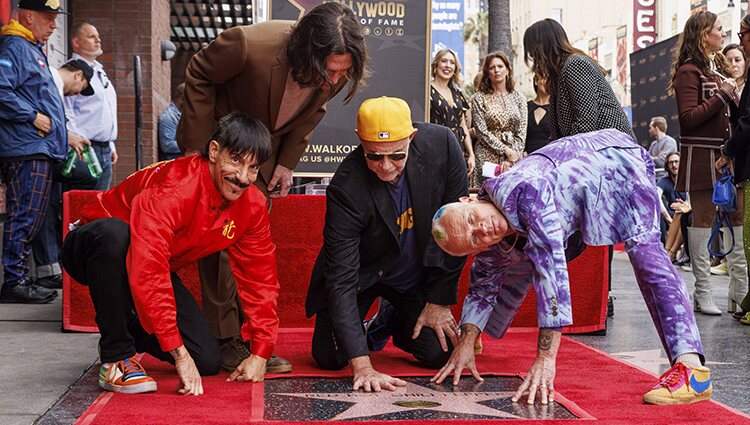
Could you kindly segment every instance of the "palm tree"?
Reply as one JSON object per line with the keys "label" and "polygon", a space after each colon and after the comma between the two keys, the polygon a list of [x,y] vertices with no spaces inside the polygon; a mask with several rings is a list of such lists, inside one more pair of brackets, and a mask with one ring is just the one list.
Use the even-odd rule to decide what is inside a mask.
{"label": "palm tree", "polygon": [[488,47],[490,52],[501,51],[507,55],[511,63],[513,62],[514,53],[512,49],[510,18],[510,0],[488,0],[488,25],[489,29],[488,34]]}
{"label": "palm tree", "polygon": [[488,31],[488,13],[480,11],[476,16],[468,19],[464,27],[464,41],[474,44],[479,46],[479,57],[482,58],[488,53],[487,47]]}

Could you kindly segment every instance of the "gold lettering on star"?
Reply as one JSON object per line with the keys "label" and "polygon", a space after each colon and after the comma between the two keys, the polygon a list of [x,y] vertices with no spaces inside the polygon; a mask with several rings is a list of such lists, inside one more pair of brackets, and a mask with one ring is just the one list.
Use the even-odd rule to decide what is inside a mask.
{"label": "gold lettering on star", "polygon": [[59,0],[47,0],[45,4],[45,6],[55,10],[59,9]]}
{"label": "gold lettering on star", "polygon": [[427,408],[438,407],[442,405],[440,403],[426,400],[416,400],[414,401],[397,401],[392,404],[402,407],[411,408]]}
{"label": "gold lettering on star", "polygon": [[222,235],[228,239],[233,239],[235,236],[234,230],[236,227],[234,223],[234,219],[230,223],[223,226],[223,230]]}

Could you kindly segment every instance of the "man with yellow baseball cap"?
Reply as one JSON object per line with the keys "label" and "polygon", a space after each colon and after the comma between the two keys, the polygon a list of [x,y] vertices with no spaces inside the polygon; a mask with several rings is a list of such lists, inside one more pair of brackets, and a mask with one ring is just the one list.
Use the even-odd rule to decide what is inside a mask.
{"label": "man with yellow baseball cap", "polygon": [[392,390],[406,383],[374,369],[369,357],[369,350],[381,348],[369,343],[362,321],[376,299],[381,298],[389,302],[392,313],[382,324],[395,346],[411,354],[423,365],[430,368],[440,368],[449,357],[457,337],[457,327],[448,307],[456,303],[459,275],[467,257],[453,257],[440,250],[430,234],[431,217],[445,202],[453,202],[468,194],[467,170],[460,146],[450,130],[438,125],[412,122],[411,110],[405,100],[389,97],[366,99],[359,108],[356,132],[362,143],[339,166],[327,190],[327,211],[324,232],[324,243],[313,270],[306,303],[307,317],[317,316],[311,354],[322,369],[340,369],[349,363],[353,374],[353,389],[368,391]]}

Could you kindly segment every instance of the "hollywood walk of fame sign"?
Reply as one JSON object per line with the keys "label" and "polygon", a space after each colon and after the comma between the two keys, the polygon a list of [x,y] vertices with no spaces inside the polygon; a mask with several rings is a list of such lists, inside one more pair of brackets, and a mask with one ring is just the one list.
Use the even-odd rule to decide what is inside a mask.
{"label": "hollywood walk of fame sign", "polygon": [[531,406],[524,402],[512,403],[511,397],[522,380],[516,377],[498,377],[487,376],[483,383],[464,378],[455,389],[450,382],[439,385],[430,383],[428,377],[405,378],[408,386],[378,393],[352,392],[350,379],[310,378],[274,379],[264,382],[264,409],[253,412],[253,421],[316,421],[427,420],[536,419],[578,419],[575,415],[558,402],[548,405],[535,404]]}
{"label": "hollywood walk of fame sign", "polygon": [[[368,47],[368,64],[373,74],[366,79],[367,86],[358,91],[356,96],[347,104],[343,103],[348,86],[327,104],[327,113],[313,133],[311,142],[294,171],[294,176],[305,177],[330,176],[346,156],[360,144],[355,132],[357,111],[362,101],[371,97],[390,96],[402,98],[410,105],[413,121],[424,122],[428,120],[430,72],[430,26],[431,2],[424,0],[394,1],[366,0],[332,0],[342,3],[352,9],[358,20]],[[328,0],[269,0],[270,19],[297,20],[314,7]]]}

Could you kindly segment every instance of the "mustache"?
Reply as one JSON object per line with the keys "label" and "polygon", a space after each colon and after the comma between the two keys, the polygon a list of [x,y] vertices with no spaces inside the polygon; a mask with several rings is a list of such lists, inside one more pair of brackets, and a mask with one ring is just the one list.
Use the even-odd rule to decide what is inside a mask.
{"label": "mustache", "polygon": [[250,183],[243,183],[234,177],[233,177],[228,176],[224,178],[231,183],[241,188],[242,189],[249,187]]}

